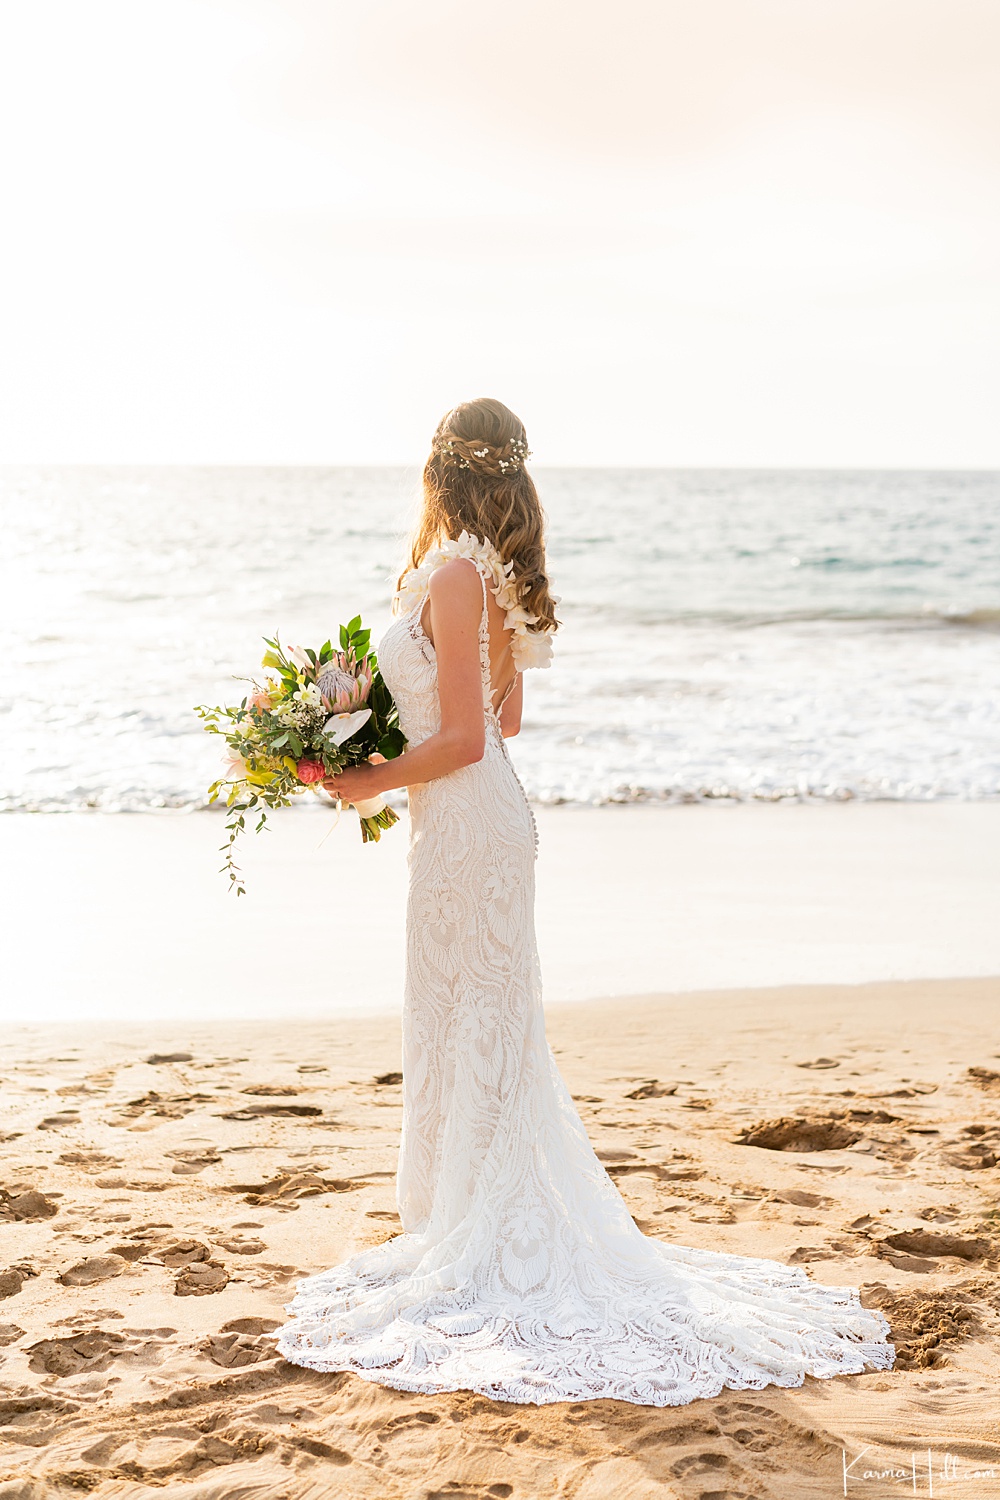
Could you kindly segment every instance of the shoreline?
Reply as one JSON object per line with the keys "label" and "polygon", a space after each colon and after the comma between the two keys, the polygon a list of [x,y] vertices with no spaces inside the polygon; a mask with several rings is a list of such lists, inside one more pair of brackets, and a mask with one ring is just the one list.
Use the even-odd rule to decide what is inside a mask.
{"label": "shoreline", "polygon": [[[1000,802],[797,804],[535,809],[540,834],[536,920],[547,1003],[724,989],[755,990],[786,985],[1000,974],[1000,928],[995,919],[1000,876]],[[0,894],[9,932],[7,1018],[28,1004],[35,1019],[69,1024],[82,1012],[104,1021],[148,1017],[260,1019],[275,1009],[285,1016],[359,1015],[398,1011],[402,996],[407,836],[406,817],[375,846],[362,846],[352,811],[336,815],[276,817],[268,833],[246,838],[242,858],[249,893],[237,900],[219,872],[223,818],[176,813],[68,817],[10,813],[0,819]],[[273,963],[278,932],[285,940],[285,963]]]}

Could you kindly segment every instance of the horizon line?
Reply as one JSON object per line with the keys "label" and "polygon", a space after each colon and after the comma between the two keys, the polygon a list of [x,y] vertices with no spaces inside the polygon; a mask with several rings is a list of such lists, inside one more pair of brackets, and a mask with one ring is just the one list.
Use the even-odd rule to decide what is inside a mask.
{"label": "horizon line", "polygon": [[[668,463],[561,462],[530,465],[533,472],[593,471],[598,472],[645,472],[842,473],[1000,474],[999,459],[995,464],[839,463],[731,463]],[[109,459],[105,460],[0,460],[0,471],[35,469],[249,469],[352,469],[422,471],[424,461],[262,460]]]}

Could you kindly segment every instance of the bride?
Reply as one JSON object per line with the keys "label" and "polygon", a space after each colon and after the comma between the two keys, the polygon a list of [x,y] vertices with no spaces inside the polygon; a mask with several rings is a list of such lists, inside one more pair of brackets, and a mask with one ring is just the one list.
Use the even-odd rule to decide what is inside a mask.
{"label": "bride", "polygon": [[499,1400],[537,1404],[605,1397],[658,1406],[677,1405],[732,1389],[801,1385],[803,1380],[891,1367],[895,1355],[883,1314],[861,1308],[856,1289],[824,1287],[778,1262],[695,1249],[643,1236],[595,1154],[546,1041],[533,917],[535,823],[504,743],[520,726],[523,671],[548,664],[557,620],[545,570],[542,511],[525,463],[529,456],[523,424],[501,402],[485,399],[460,404],[440,422],[423,474],[424,506],[378,660],[398,706],[409,749],[396,761],[349,770],[328,784],[336,796],[355,802],[408,786],[411,836],[403,1042],[403,1122],[397,1190],[403,1234],[299,1284],[277,1347],[293,1363],[422,1393],[469,1389]]}

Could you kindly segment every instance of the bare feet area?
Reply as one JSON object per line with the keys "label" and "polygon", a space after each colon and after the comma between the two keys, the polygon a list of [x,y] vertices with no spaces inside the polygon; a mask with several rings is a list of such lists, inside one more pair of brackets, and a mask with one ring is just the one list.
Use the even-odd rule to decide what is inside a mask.
{"label": "bare feet area", "polygon": [[400,1231],[393,1196],[400,1109],[398,1019],[392,1016],[319,1022],[10,1028],[4,1039],[3,1175],[0,1184],[1,1498],[38,1500],[78,1494],[135,1499],[167,1492],[203,1500],[319,1500],[331,1496],[410,1500],[674,1497],[682,1500],[944,1493],[961,1497],[1000,1496],[999,1333],[1000,1031],[995,1020],[1000,981],[964,979],[641,997],[549,1007],[549,1036],[596,1148],[644,1232],[672,1241],[795,1263],[823,1284],[856,1286],[889,1317],[898,1356],[893,1372],[724,1394],[685,1407],[657,1409],[612,1402],[516,1407],[462,1392],[428,1398],[292,1366],[274,1355],[274,1335],[297,1280]]}

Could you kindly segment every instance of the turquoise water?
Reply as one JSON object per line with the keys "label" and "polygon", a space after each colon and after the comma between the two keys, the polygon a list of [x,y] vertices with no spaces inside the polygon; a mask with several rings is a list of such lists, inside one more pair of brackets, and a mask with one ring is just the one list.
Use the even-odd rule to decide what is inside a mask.
{"label": "turquoise water", "polygon": [[[530,795],[542,801],[698,800],[704,798],[979,798],[1000,795],[1000,475],[989,473],[904,473],[561,470],[536,472],[549,520],[550,564],[564,622],[551,671],[528,674],[524,731],[511,748]],[[416,475],[395,469],[8,469],[0,477],[4,537],[2,622],[5,738],[0,807],[46,810],[198,807],[219,763],[216,748],[189,711],[192,704],[242,695],[233,677],[256,669],[259,637],[279,629],[286,642],[318,642],[359,608],[377,634],[387,622],[394,576],[415,503]]]}

